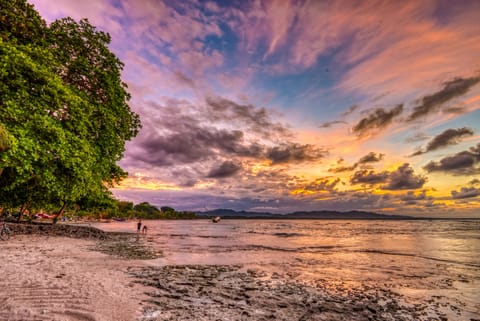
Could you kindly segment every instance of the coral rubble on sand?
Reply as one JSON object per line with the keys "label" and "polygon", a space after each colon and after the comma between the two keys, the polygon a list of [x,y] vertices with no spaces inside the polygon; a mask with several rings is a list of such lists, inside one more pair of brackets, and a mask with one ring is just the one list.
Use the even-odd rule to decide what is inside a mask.
{"label": "coral rubble on sand", "polygon": [[[238,266],[188,265],[190,266],[172,266],[131,269],[129,273],[136,278],[138,283],[154,288],[148,295],[150,296],[142,320],[259,320],[351,320],[356,321],[375,320],[447,320],[446,315],[434,307],[422,304],[408,304],[404,302],[401,295],[386,288],[375,288],[367,286],[348,287],[340,283],[334,284],[324,280],[309,285],[296,281],[288,276],[248,269]],[[435,317],[430,319],[433,313]]]}

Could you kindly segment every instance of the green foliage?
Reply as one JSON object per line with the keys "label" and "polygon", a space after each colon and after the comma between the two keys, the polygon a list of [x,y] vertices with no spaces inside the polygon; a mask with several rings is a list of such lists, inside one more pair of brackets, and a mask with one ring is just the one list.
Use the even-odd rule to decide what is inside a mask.
{"label": "green foliage", "polygon": [[84,19],[78,23],[69,18],[53,22],[49,28],[30,4],[20,0],[0,0],[0,124],[0,168],[4,168],[0,180],[0,206],[19,207],[46,207],[53,206],[65,208],[65,204],[79,203],[83,206],[111,209],[116,206],[107,187],[127,175],[116,163],[123,155],[125,142],[136,135],[140,127],[139,117],[128,106],[129,95],[120,77],[123,64],[108,48],[110,37],[106,34],[98,31]]}
{"label": "green foliage", "polygon": [[143,202],[134,206],[134,210],[139,214],[138,217],[145,218],[155,218],[160,216],[160,210],[147,202]]}
{"label": "green foliage", "polygon": [[45,22],[35,10],[32,5],[23,0],[0,0],[0,38],[19,44],[27,44],[40,43],[44,41],[47,28]]}
{"label": "green foliage", "polygon": [[134,206],[133,202],[121,201],[117,201],[117,207],[119,212],[124,213],[130,212],[133,211],[134,207]]}
{"label": "green foliage", "polygon": [[125,177],[126,173],[115,164],[123,157],[125,141],[129,140],[135,136],[140,128],[140,123],[138,115],[132,112],[128,104],[129,96],[126,84],[121,81],[121,72],[124,64],[107,48],[111,37],[103,32],[99,31],[86,20],[82,20],[78,23],[70,18],[65,18],[51,23],[49,31],[49,40],[55,60],[59,62],[57,72],[62,78],[63,82],[76,89],[91,107],[90,126],[88,133],[89,139],[95,142],[95,149],[96,163],[95,174],[100,176],[103,181],[111,184]]}
{"label": "green foliage", "polygon": [[181,212],[177,211],[170,207],[165,206],[158,210],[158,208],[152,205],[147,202],[143,202],[133,206],[134,203],[117,201],[117,210],[114,217],[123,218],[131,218],[154,219],[192,219],[196,218],[196,214],[192,212]]}
{"label": "green foliage", "polygon": [[5,128],[0,124],[0,153],[3,152],[5,152],[10,146],[10,139],[8,134]]}
{"label": "green foliage", "polygon": [[166,213],[169,212],[174,212],[175,210],[171,207],[166,206],[162,206],[161,209],[161,211]]}

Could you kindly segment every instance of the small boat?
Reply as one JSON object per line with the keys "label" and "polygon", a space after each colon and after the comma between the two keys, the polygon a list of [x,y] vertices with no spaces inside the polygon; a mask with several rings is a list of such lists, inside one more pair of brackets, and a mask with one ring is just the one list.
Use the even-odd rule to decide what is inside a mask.
{"label": "small boat", "polygon": [[126,221],[126,219],[125,218],[121,218],[113,217],[112,219],[115,221],[122,222]]}
{"label": "small boat", "polygon": [[212,219],[213,224],[214,223],[218,223],[219,222],[221,218],[218,216],[213,218]]}

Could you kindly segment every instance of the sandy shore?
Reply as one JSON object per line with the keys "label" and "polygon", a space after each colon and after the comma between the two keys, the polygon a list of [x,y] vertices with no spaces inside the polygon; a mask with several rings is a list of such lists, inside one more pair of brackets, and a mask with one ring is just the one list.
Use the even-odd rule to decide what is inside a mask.
{"label": "sandy shore", "polygon": [[59,237],[52,237],[33,235],[15,235],[10,241],[0,242],[0,320],[22,321],[37,320],[57,320],[61,321],[78,320],[123,320],[128,321],[135,320],[143,313],[142,302],[145,298],[143,286],[132,284],[132,280],[125,272],[128,267],[141,266],[143,262],[115,258],[91,249],[96,246],[96,241]]}
{"label": "sandy shore", "polygon": [[480,321],[475,314],[469,317],[462,314],[457,303],[448,301],[440,295],[428,301],[413,301],[386,286],[361,284],[346,284],[340,279],[335,281],[318,278],[314,282],[306,283],[287,273],[270,272],[241,266],[197,265],[161,266],[155,261],[143,260],[158,255],[143,246],[142,237],[121,235],[113,240],[90,240],[34,235],[15,235],[10,241],[0,242],[0,320],[18,321],[49,320],[60,321],[87,320],[110,321],[148,321],[171,320],[219,321],[316,320],[354,320],[358,321],[385,320],[391,321],[406,320],[412,321],[457,320]]}

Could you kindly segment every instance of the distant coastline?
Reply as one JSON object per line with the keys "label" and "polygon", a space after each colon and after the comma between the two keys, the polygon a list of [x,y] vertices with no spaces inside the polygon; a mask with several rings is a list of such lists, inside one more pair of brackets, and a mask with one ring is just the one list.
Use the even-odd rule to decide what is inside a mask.
{"label": "distant coastline", "polygon": [[278,214],[267,212],[236,211],[231,209],[216,209],[210,211],[196,212],[198,218],[207,218],[219,216],[223,219],[300,219],[337,220],[474,220],[479,218],[464,218],[460,217],[456,218],[426,217],[418,217],[403,215],[397,215],[381,214],[373,212],[361,211],[348,211],[344,212],[336,211],[300,211],[283,214]]}

